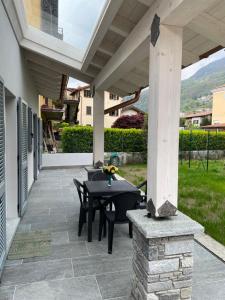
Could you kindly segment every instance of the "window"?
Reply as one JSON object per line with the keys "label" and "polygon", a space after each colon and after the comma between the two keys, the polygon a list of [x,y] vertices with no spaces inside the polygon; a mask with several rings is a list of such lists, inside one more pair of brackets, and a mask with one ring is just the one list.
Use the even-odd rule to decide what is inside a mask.
{"label": "window", "polygon": [[84,97],[89,98],[91,98],[91,91],[86,89],[85,91],[84,89]]}
{"label": "window", "polygon": [[109,116],[114,116],[114,117],[119,115],[119,112],[120,111],[116,110],[111,112],[110,111]]}
{"label": "window", "polygon": [[198,125],[199,124],[199,120],[193,120],[193,123],[194,125]]}
{"label": "window", "polygon": [[86,106],[86,115],[91,115],[92,113],[92,107],[90,106]]}
{"label": "window", "polygon": [[119,96],[118,96],[115,94],[110,93],[109,97],[111,101],[112,100],[119,100]]}

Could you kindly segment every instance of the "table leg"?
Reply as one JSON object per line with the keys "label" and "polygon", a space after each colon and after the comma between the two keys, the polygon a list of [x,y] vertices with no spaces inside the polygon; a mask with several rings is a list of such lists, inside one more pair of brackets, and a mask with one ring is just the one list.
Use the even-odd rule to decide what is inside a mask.
{"label": "table leg", "polygon": [[93,213],[93,198],[91,197],[89,197],[88,216],[88,242],[92,242],[92,229]]}

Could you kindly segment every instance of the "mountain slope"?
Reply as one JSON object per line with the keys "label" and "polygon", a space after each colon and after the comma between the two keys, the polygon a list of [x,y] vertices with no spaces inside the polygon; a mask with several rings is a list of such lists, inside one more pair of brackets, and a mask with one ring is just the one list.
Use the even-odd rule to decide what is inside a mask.
{"label": "mountain slope", "polygon": [[[181,111],[185,112],[186,111],[194,111],[199,109],[211,107],[211,101],[210,97],[203,97],[211,94],[211,90],[221,85],[225,84],[225,58],[221,59],[213,62],[202,68],[198,71],[190,78],[182,81],[181,92]],[[147,107],[149,91],[149,88],[142,91],[140,99],[135,105],[137,107],[146,112],[147,112]]]}

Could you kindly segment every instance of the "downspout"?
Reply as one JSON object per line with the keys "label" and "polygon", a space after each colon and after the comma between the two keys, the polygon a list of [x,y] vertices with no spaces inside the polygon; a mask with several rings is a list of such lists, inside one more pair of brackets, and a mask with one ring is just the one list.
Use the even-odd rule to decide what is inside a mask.
{"label": "downspout", "polygon": [[111,107],[104,110],[104,113],[105,115],[116,110],[118,110],[125,107],[129,106],[135,103],[139,100],[141,92],[141,90],[144,88],[142,87],[137,91],[135,93],[134,98]]}
{"label": "downspout", "polygon": [[63,74],[62,76],[62,80],[60,94],[60,98],[59,98],[61,106],[63,107],[64,103],[64,92],[67,86],[69,77],[68,76]]}

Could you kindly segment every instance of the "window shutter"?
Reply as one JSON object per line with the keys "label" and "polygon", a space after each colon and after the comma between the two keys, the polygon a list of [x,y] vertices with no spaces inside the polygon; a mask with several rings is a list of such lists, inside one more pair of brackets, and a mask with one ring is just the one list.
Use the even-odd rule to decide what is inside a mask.
{"label": "window shutter", "polygon": [[19,180],[18,178],[19,184],[19,216],[23,216],[24,213],[26,208],[28,197],[28,119],[27,104],[19,98],[18,103],[18,155],[19,161],[18,159],[19,169]]}
{"label": "window shutter", "polygon": [[32,110],[29,106],[28,109],[28,151],[31,152],[32,152],[33,148],[33,130],[32,132],[33,128],[33,117]]}
{"label": "window shutter", "polygon": [[4,108],[5,96],[4,85],[3,81],[0,77],[0,277],[1,275],[6,257],[6,212],[5,193],[5,129]]}
{"label": "window shutter", "polygon": [[40,170],[42,165],[42,161],[43,145],[43,132],[42,121],[39,117],[38,120],[38,169]]}
{"label": "window shutter", "polygon": [[38,121],[37,114],[35,114],[33,115],[34,135],[34,154],[33,152],[34,156],[34,179],[37,180],[38,174]]}

